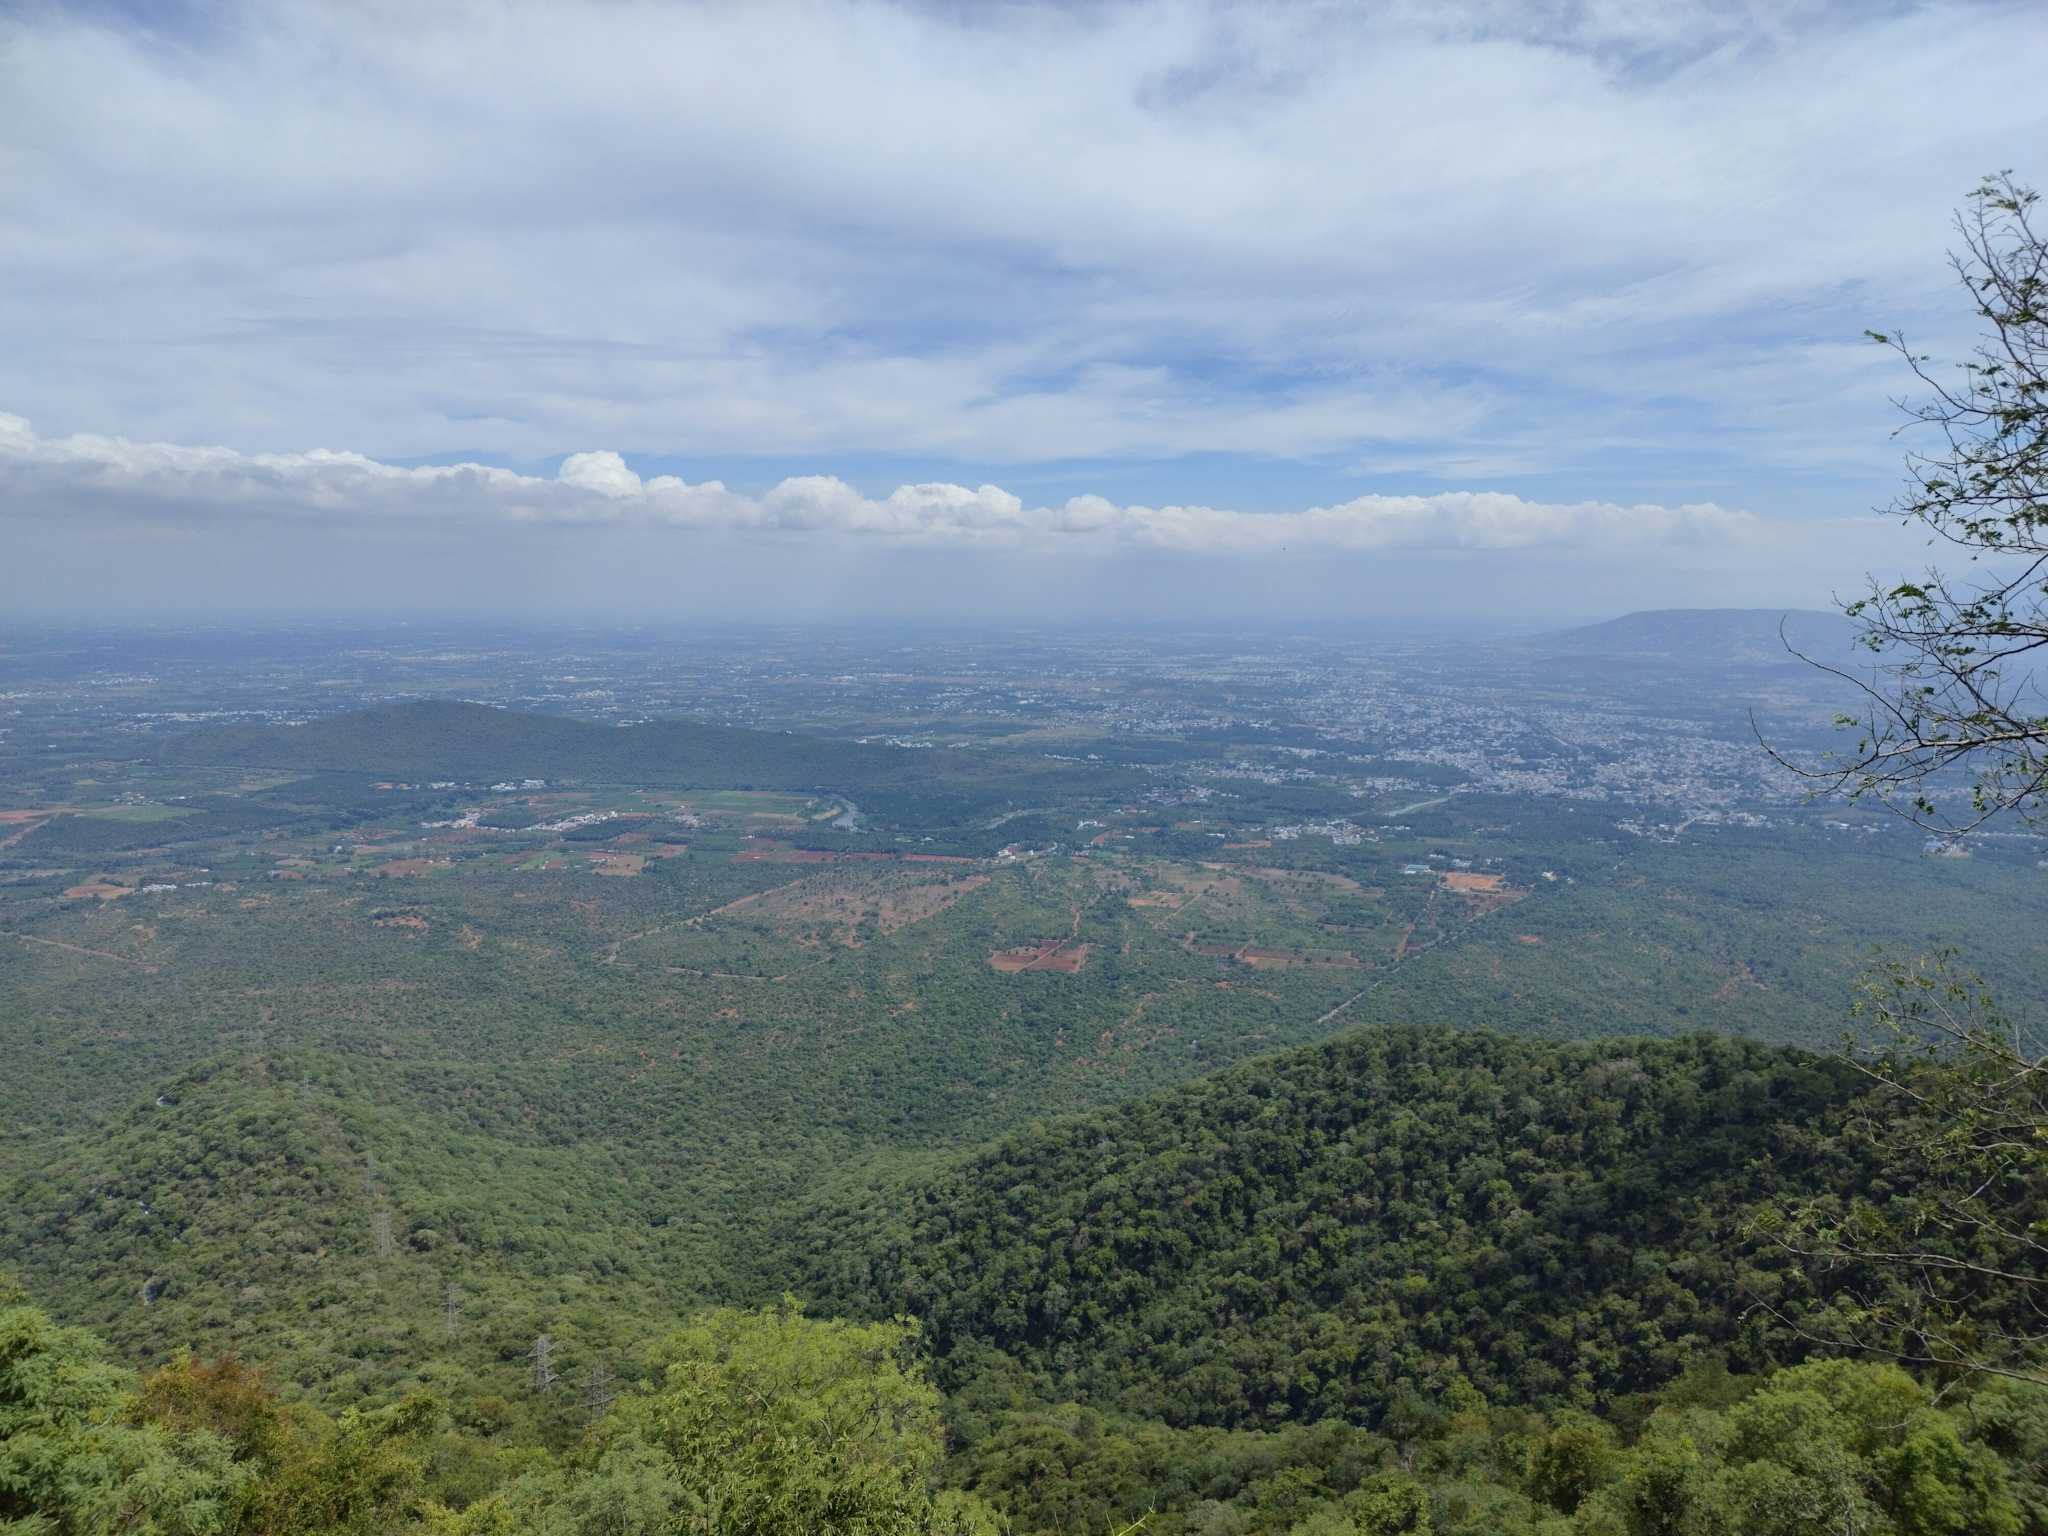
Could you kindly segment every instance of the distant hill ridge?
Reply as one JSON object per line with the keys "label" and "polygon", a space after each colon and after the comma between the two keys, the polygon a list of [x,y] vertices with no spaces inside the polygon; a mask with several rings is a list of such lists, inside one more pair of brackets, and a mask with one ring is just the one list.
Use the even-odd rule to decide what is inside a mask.
{"label": "distant hill ridge", "polygon": [[1666,656],[1703,661],[1798,662],[1786,649],[1786,641],[1807,655],[1832,660],[1847,657],[1862,627],[1838,612],[1824,610],[1707,608],[1642,610],[1615,619],[1541,636],[1531,643],[1543,649],[1568,654],[1626,656]]}
{"label": "distant hill ridge", "polygon": [[1008,777],[1040,778],[1069,766],[1009,753],[909,749],[673,719],[617,727],[454,700],[427,700],[380,706],[325,718],[300,726],[206,728],[164,743],[158,755],[165,764],[373,773],[408,778],[499,779],[511,777],[689,787],[749,787],[808,791],[910,788],[939,783],[955,788]]}

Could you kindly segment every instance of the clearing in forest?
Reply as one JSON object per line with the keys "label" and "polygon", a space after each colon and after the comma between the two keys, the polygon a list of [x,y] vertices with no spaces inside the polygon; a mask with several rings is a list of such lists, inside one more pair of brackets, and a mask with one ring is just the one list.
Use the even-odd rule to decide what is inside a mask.
{"label": "clearing in forest", "polygon": [[1034,946],[1023,946],[992,952],[987,961],[994,970],[1007,974],[1028,971],[1051,971],[1067,974],[1078,972],[1084,964],[1090,945],[1062,938]]}
{"label": "clearing in forest", "polygon": [[1440,876],[1443,887],[1464,898],[1469,912],[1474,916],[1483,916],[1520,900],[1528,893],[1507,887],[1501,875],[1463,871],[1443,871]]}
{"label": "clearing in forest", "polygon": [[62,894],[64,899],[73,900],[88,898],[97,898],[104,903],[133,894],[133,888],[103,878],[89,881],[67,888]]}
{"label": "clearing in forest", "polygon": [[1355,879],[1337,872],[1276,867],[1245,866],[1242,872],[1272,884],[1321,887],[1356,894],[1362,894],[1365,888]]}
{"label": "clearing in forest", "polygon": [[759,894],[749,902],[748,920],[766,921],[783,934],[821,926],[834,930],[832,937],[843,945],[856,943],[856,930],[869,921],[885,935],[937,916],[989,882],[987,875],[937,880],[881,871],[845,871],[806,879]]}
{"label": "clearing in forest", "polygon": [[1133,906],[1164,908],[1171,912],[1194,903],[1238,903],[1247,895],[1244,882],[1228,865],[1204,863],[1198,866],[1167,864],[1152,865],[1146,872],[1161,883],[1152,890],[1130,899]]}
{"label": "clearing in forest", "polygon": [[745,846],[734,855],[734,862],[827,863],[854,862],[889,862],[896,856],[888,852],[863,850],[832,851],[797,847],[779,840],[759,837],[747,837]]}
{"label": "clearing in forest", "polygon": [[1462,871],[1444,871],[1441,875],[1442,882],[1449,889],[1464,894],[1481,894],[1498,892],[1502,889],[1503,877],[1497,874]]}
{"label": "clearing in forest", "polygon": [[750,838],[747,846],[735,853],[733,862],[830,863],[836,855],[828,851],[796,848],[792,845],[760,839]]}
{"label": "clearing in forest", "polygon": [[1236,957],[1257,969],[1281,969],[1299,966],[1308,967],[1360,968],[1363,963],[1356,955],[1348,951],[1278,949],[1247,946],[1236,953]]}

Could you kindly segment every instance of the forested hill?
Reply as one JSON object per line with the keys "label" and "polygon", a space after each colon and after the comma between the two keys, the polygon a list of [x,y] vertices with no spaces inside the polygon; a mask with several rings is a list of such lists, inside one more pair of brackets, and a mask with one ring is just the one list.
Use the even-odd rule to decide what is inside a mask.
{"label": "forested hill", "polygon": [[[580,1155],[629,1162],[599,1142],[521,1151],[510,1174],[482,1142],[434,1150],[478,1185],[409,1229],[376,1216],[418,1202],[413,1167],[369,1162],[359,1068],[315,1055],[245,1059],[185,1077],[109,1145],[87,1199],[33,1186],[22,1210],[52,1214],[27,1246],[66,1253],[56,1293],[112,1292],[160,1223],[191,1256],[130,1292],[126,1312],[166,1312],[207,1348],[134,1379],[83,1332],[55,1327],[0,1276],[0,1528],[284,1536],[855,1530],[894,1536],[1029,1536],[1142,1529],[1181,1536],[1801,1536],[1823,1528],[1887,1536],[2024,1536],[2048,1529],[2048,1412],[2016,1383],[1923,1385],[1885,1362],[1810,1359],[1783,1318],[1829,1327],[1793,1270],[1747,1240],[1745,1214],[1780,1194],[1886,1194],[1845,1135],[1860,1080],[1844,1062],[1713,1038],[1566,1046],[1403,1027],[1272,1058],[1126,1107],[1016,1136],[903,1195],[785,1213],[783,1241],[733,1255],[767,1292],[802,1284],[818,1306],[624,1316],[591,1282],[616,1267],[657,1261],[663,1218],[607,1205],[606,1182]],[[255,1339],[320,1356],[329,1416],[216,1348],[226,1330],[267,1309]],[[510,1290],[466,1268],[445,1289],[428,1266],[453,1247],[503,1247],[530,1283]],[[358,1396],[371,1369],[409,1361],[400,1402]],[[858,1324],[823,1314],[901,1311],[925,1321]],[[1821,1278],[1831,1291],[1872,1278],[1838,1271]],[[925,1342],[949,1395],[927,1384]]]}
{"label": "forested hill", "polygon": [[299,726],[206,728],[164,743],[159,754],[167,764],[375,773],[410,778],[484,780],[531,777],[592,783],[858,792],[930,785],[960,788],[997,782],[1028,788],[1056,775],[1076,789],[1104,776],[1100,770],[1011,754],[901,748],[673,719],[615,727],[452,700],[425,700],[336,715]]}
{"label": "forested hill", "polygon": [[1377,1030],[1247,1066],[1098,1115],[1015,1137],[907,1195],[807,1217],[791,1239],[825,1310],[903,1312],[925,1320],[950,1387],[1009,1376],[1025,1393],[1183,1423],[1240,1426],[1328,1418],[1377,1423],[1404,1392],[1437,1393],[1460,1375],[1497,1402],[1594,1404],[1662,1383],[1714,1346],[1753,1366],[1791,1343],[1744,1310],[1760,1296],[1799,1309],[1790,1271],[1753,1251],[1742,1236],[1745,1213],[1776,1195],[1862,1188],[1860,1165],[1835,1133],[1858,1085],[1840,1062],[1721,1038],[1552,1045],[1438,1029]]}

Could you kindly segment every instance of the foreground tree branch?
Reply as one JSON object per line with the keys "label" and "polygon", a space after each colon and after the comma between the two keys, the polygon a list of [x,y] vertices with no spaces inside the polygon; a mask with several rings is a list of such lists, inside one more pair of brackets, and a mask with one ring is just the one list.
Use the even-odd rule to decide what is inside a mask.
{"label": "foreground tree branch", "polygon": [[1939,835],[1962,836],[2000,815],[2038,816],[2048,793],[2048,243],[2037,223],[2038,193],[2005,173],[1981,182],[1956,220],[1960,244],[1950,261],[1987,331],[1970,359],[1950,378],[1897,333],[1869,332],[1875,342],[1897,352],[1926,394],[1897,403],[1908,419],[1901,431],[1925,430],[1937,444],[1907,456],[1908,487],[1887,511],[1967,555],[1968,576],[1931,569],[1916,578],[1877,581],[1843,610],[1861,625],[1859,643],[1875,658],[1868,676],[1814,662],[1856,686],[1862,703],[1836,723],[1857,736],[1854,749],[1803,760],[1772,750],[1774,759],[1821,790],[1885,804]]}
{"label": "foreground tree branch", "polygon": [[1824,1320],[1792,1319],[1768,1301],[1759,1306],[1815,1344],[1871,1352],[1957,1377],[1992,1374],[2048,1386],[2042,1353],[2048,1338],[2048,1054],[2023,1026],[1999,1012],[1977,978],[1960,974],[1945,954],[1883,967],[1864,984],[1846,1056],[1874,1085],[1868,1109],[1847,1131],[1887,1173],[1890,1192],[1846,1203],[1829,1198],[1788,1203],[1758,1220],[1758,1234],[1814,1271],[1840,1278]]}

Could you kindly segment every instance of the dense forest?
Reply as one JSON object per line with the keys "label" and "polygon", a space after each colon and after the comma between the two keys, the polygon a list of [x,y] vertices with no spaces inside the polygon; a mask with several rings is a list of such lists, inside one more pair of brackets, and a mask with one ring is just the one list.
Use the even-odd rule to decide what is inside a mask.
{"label": "dense forest", "polygon": [[1474,1033],[1391,1027],[1227,1073],[1070,1124],[1013,1138],[933,1182],[847,1212],[807,1211],[790,1223],[791,1243],[818,1273],[817,1300],[834,1310],[898,1311],[924,1319],[949,1387],[997,1372],[1057,1401],[1072,1398],[1180,1423],[1235,1428],[1332,1419],[1378,1426],[1415,1394],[1437,1399],[1456,1381],[1488,1402],[1587,1407],[1659,1386],[1709,1350],[1753,1369],[1797,1346],[1744,1308],[1759,1296],[1795,1308],[1799,1278],[1742,1239],[1747,1212],[1790,1191],[1862,1191],[1872,1178],[1840,1131],[1856,1109],[1861,1080],[1839,1062],[1722,1039],[1597,1042],[1558,1048]]}
{"label": "dense forest", "polygon": [[[728,1304],[679,1305],[674,1319],[599,1319],[574,1306],[496,1318],[491,1294],[407,1296],[383,1245],[485,1240],[456,1230],[359,1228],[380,1192],[342,1187],[318,1140],[347,1131],[309,1074],[305,1112],[245,1100],[237,1127],[206,1126],[184,1182],[256,1180],[253,1208],[295,1231],[185,1232],[227,1263],[284,1249],[298,1273],[245,1273],[244,1301],[285,1283],[304,1305],[304,1326],[378,1348],[375,1308],[445,1309],[440,1358],[390,1393],[338,1409],[221,1349],[122,1366],[89,1331],[56,1326],[17,1289],[0,1315],[0,1516],[48,1531],[586,1533],[838,1530],[925,1532],[1151,1531],[1329,1536],[1425,1531],[1573,1536],[1852,1530],[1876,1536],[2048,1530],[2048,1403],[2034,1387],[1988,1378],[1922,1382],[1879,1358],[1839,1359],[1814,1350],[1844,1276],[1823,1282],[1759,1235],[1759,1213],[1812,1193],[1879,1203],[1913,1197],[1871,1160],[1869,1083],[1837,1061],[1720,1038],[1552,1044],[1430,1029],[1371,1029],[1091,1115],[1023,1131],[941,1170],[811,1202],[766,1250],[735,1257]],[[132,1219],[115,1190],[40,1239],[72,1254],[77,1288]],[[185,1311],[185,1334],[203,1339],[225,1276],[128,1304]],[[546,1215],[506,1209],[502,1242]],[[1988,1293],[1984,1318],[2017,1299]]]}
{"label": "dense forest", "polygon": [[[921,1368],[911,1325],[818,1322],[789,1307],[709,1312],[647,1345],[648,1384],[623,1392],[596,1378],[580,1392],[585,1427],[557,1452],[491,1444],[492,1405],[415,1394],[385,1409],[331,1415],[278,1398],[256,1369],[182,1356],[140,1377],[110,1362],[92,1334],[58,1327],[17,1293],[0,1296],[0,1516],[9,1531],[149,1531],[174,1536],[418,1533],[422,1536],[616,1536],[841,1530],[914,1536],[1168,1528],[1214,1536],[1489,1536],[1796,1536],[1843,1529],[1869,1536],[2021,1536],[2048,1523],[2048,1416],[2037,1393],[2000,1381],[1939,1399],[1894,1365],[1828,1360],[1744,1378],[1705,1365],[1658,1393],[1619,1400],[1607,1415],[1490,1407],[1467,1385],[1411,1404],[1376,1433],[1338,1422],[1270,1431],[1175,1430],[1061,1405],[1012,1415],[947,1457],[945,1403]],[[540,1359],[535,1391],[573,1395]]]}

